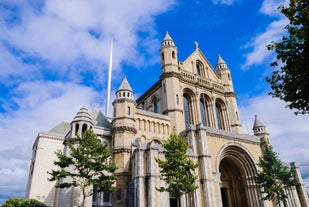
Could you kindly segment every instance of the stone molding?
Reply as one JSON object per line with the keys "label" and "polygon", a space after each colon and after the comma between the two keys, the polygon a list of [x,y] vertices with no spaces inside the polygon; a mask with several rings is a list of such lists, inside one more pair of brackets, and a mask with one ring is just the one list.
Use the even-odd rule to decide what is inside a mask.
{"label": "stone molding", "polygon": [[112,132],[110,133],[114,134],[112,133],[117,133],[121,132],[119,133],[129,132],[135,134],[137,133],[137,131],[134,127],[124,126],[116,126],[118,127],[114,127],[112,128]]}

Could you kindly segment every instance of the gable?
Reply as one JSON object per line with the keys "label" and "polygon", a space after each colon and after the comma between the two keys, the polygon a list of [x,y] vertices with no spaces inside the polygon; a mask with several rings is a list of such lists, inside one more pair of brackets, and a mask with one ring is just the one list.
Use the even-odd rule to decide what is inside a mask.
{"label": "gable", "polygon": [[204,78],[212,80],[215,82],[221,82],[221,80],[218,76],[214,69],[210,63],[199,48],[197,48],[192,54],[188,56],[186,60],[182,63],[182,65],[181,69],[186,71],[187,72],[202,76]]}

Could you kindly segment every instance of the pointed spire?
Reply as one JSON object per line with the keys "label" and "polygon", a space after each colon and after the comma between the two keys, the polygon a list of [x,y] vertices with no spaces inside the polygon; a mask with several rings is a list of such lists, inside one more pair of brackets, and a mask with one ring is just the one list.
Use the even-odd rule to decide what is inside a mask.
{"label": "pointed spire", "polygon": [[226,63],[220,55],[219,53],[218,58],[216,66],[217,71],[218,70],[223,69],[227,69],[228,68]]}
{"label": "pointed spire", "polygon": [[170,36],[168,32],[167,30],[164,38],[163,41],[170,40],[172,40],[173,42],[173,40]]}
{"label": "pointed spire", "polygon": [[167,31],[163,40],[161,44],[162,47],[175,47],[174,41],[173,40],[169,34],[168,31]]}
{"label": "pointed spire", "polygon": [[253,129],[259,127],[265,127],[265,126],[259,119],[257,115],[255,115],[254,126],[253,124]]}
{"label": "pointed spire", "polygon": [[257,116],[256,114],[255,117],[255,121],[254,119],[253,129],[254,135],[259,136],[269,135],[268,134],[266,131],[266,128],[264,124],[261,122]]}
{"label": "pointed spire", "polygon": [[125,98],[134,99],[134,94],[132,89],[125,75],[123,79],[123,80],[119,88],[116,93],[117,99]]}
{"label": "pointed spire", "polygon": [[123,79],[123,80],[118,90],[118,91],[122,90],[123,92],[123,90],[133,92],[131,87],[125,75]]}

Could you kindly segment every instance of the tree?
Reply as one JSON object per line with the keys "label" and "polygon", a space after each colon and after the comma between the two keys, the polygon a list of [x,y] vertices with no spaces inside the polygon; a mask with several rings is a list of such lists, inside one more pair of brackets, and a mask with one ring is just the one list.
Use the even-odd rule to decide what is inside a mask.
{"label": "tree", "polygon": [[[107,148],[107,144],[101,144],[96,134],[95,135],[91,129],[83,133],[81,138],[78,134],[76,140],[78,144],[77,144],[76,148],[69,139],[65,142],[69,149],[69,155],[64,154],[60,151],[57,151],[56,154],[59,160],[54,162],[54,164],[62,169],[61,171],[53,170],[48,172],[51,176],[50,181],[58,181],[56,187],[62,188],[79,187],[83,196],[81,205],[84,207],[86,197],[93,195],[93,190],[89,188],[94,186],[96,192],[111,192],[115,191],[115,187],[113,185],[116,180],[115,172],[116,168],[115,164],[111,162],[110,157],[111,159],[112,153]],[[75,170],[69,170],[69,168],[73,169]],[[64,179],[69,178],[71,179]]]}
{"label": "tree", "polygon": [[282,6],[279,7],[280,11],[289,19],[289,23],[286,27],[287,31],[288,29],[289,37],[283,36],[281,42],[273,42],[267,46],[268,50],[273,50],[277,53],[276,60],[270,66],[277,67],[279,62],[281,62],[281,68],[274,70],[271,77],[267,77],[266,80],[270,85],[272,90],[271,95],[287,102],[290,109],[296,109],[295,114],[304,114],[309,113],[309,35],[309,0],[290,0],[290,4],[286,7]]}
{"label": "tree", "polygon": [[30,199],[14,198],[10,198],[0,207],[43,207],[47,206],[43,203],[35,199]]}
{"label": "tree", "polygon": [[177,206],[179,206],[179,198],[184,194],[189,193],[194,191],[199,186],[194,182],[197,180],[197,176],[194,175],[194,171],[199,165],[195,163],[187,156],[186,152],[188,148],[188,144],[185,142],[184,138],[173,134],[170,137],[163,145],[166,151],[165,154],[165,161],[158,158],[155,159],[161,169],[160,172],[162,177],[161,179],[165,181],[168,187],[161,187],[157,188],[158,191],[163,192],[169,192],[170,195],[175,197],[177,201]]}
{"label": "tree", "polygon": [[261,188],[261,192],[265,195],[264,200],[271,200],[277,203],[283,202],[286,207],[286,203],[287,195],[284,189],[295,185],[296,184],[295,179],[295,168],[290,168],[286,166],[279,160],[278,156],[272,149],[269,143],[263,139],[262,140],[263,156],[260,157],[257,165],[261,168],[261,171],[258,171],[255,177],[256,184]]}

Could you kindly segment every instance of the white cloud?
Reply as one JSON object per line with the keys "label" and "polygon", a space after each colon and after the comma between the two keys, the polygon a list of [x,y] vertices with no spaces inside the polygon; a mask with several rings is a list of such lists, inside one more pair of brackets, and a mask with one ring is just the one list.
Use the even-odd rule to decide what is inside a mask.
{"label": "white cloud", "polygon": [[[102,69],[91,65],[98,62],[102,65],[107,65],[109,56],[110,40],[114,37],[114,69],[120,69],[120,62],[128,62],[133,65],[135,60],[139,57],[139,64],[146,61],[140,58],[145,56],[139,52],[138,44],[139,39],[138,32],[144,32],[149,35],[147,39],[151,42],[154,41],[154,17],[159,14],[166,11],[174,4],[174,0],[162,1],[164,0],[154,0],[150,1],[136,0],[128,1],[124,0],[118,1],[107,1],[95,0],[91,1],[75,0],[63,1],[59,0],[45,1],[39,5],[17,1],[9,2],[0,3],[8,6],[1,8],[0,23],[1,28],[0,43],[7,45],[15,51],[8,51],[16,56],[16,50],[25,54],[25,56],[32,57],[56,66],[52,69],[62,73],[73,68],[69,64],[89,65],[83,70],[102,70]],[[153,45],[143,43],[139,46],[143,46],[143,52],[153,53]],[[7,73],[14,71],[6,69]],[[66,67],[62,67],[63,63]]]}
{"label": "white cloud", "polygon": [[270,52],[272,51],[268,51],[266,46],[273,41],[278,42],[286,32],[284,27],[288,24],[288,19],[280,13],[278,9],[279,5],[286,4],[283,0],[264,0],[260,9],[260,13],[273,17],[277,19],[268,24],[268,25],[264,31],[256,35],[247,43],[242,48],[249,51],[244,54],[245,58],[245,62],[242,66],[242,69],[245,70],[250,68],[250,66],[262,63],[269,58],[273,58],[269,56],[274,53]]}
{"label": "white cloud", "polygon": [[76,84],[57,82],[49,82],[38,81],[34,82],[25,82],[12,92],[12,102],[6,104],[14,104],[19,110],[13,110],[6,114],[0,114],[0,135],[1,139],[0,150],[0,197],[15,196],[24,196],[32,150],[32,146],[39,131],[48,131],[62,121],[71,121],[82,106],[86,106],[89,110],[93,107],[102,107],[100,101],[104,98],[100,98],[99,94],[88,87]]}
{"label": "white cloud", "polygon": [[[298,165],[309,161],[309,138],[308,140],[309,130],[308,126],[309,120],[309,116],[305,115],[300,115],[296,116],[293,111],[285,107],[287,105],[278,99],[275,99],[270,96],[265,95],[261,95],[256,97],[241,101],[240,108],[240,117],[243,124],[244,132],[247,132],[247,128],[251,131],[254,120],[254,115],[258,115],[259,118],[266,127],[266,131],[270,134],[270,140],[274,148],[274,151],[278,153],[283,162],[294,162]],[[300,167],[302,175],[303,175],[306,181],[306,185],[309,186],[309,166]]]}
{"label": "white cloud", "polygon": [[260,9],[260,12],[263,14],[270,16],[281,16],[282,14],[278,11],[278,7],[282,5],[287,5],[289,1],[290,0],[264,0]]}
{"label": "white cloud", "polygon": [[244,46],[244,48],[249,48],[252,50],[251,51],[245,54],[245,62],[242,66],[242,69],[247,69],[251,66],[256,64],[260,64],[264,62],[270,55],[272,51],[268,51],[266,46],[272,42],[273,41],[279,41],[282,37],[284,33],[284,28],[288,23],[287,19],[280,19],[280,20],[270,23],[264,32],[255,36],[251,42]]}
{"label": "white cloud", "polygon": [[235,2],[237,1],[235,0],[212,0],[213,3],[216,4],[231,5]]}

